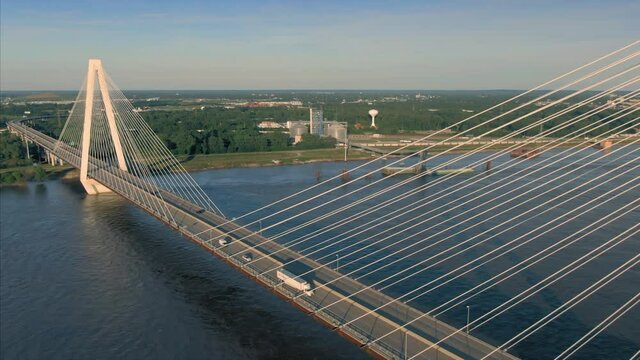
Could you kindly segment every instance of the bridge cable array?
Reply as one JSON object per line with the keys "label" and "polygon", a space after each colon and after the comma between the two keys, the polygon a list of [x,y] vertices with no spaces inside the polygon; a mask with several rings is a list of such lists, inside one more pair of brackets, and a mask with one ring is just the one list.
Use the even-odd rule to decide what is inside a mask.
{"label": "bridge cable array", "polygon": [[[440,337],[436,329],[431,346],[403,351],[406,358],[416,358],[461,333],[474,331],[573,273],[582,270],[608,253],[625,249],[633,254],[639,253],[638,240],[639,224],[620,230],[621,223],[638,218],[640,175],[638,139],[623,136],[640,126],[638,99],[640,41],[635,42],[393,151],[389,156],[431,139],[430,144],[415,151],[413,155],[457,141],[455,145],[415,164],[431,164],[429,170],[401,178],[398,173],[372,180],[384,167],[408,161],[412,154],[393,161],[387,156],[365,162],[348,170],[356,178],[337,185],[340,174],[235,218],[247,222],[236,231],[209,237],[202,242],[213,247],[216,240],[233,234],[231,242],[220,247],[234,257],[247,250],[233,251],[231,246],[261,232],[268,234],[261,243],[247,245],[252,251],[273,242],[282,247],[271,253],[260,251],[245,267],[287,251],[298,254],[284,262],[256,272],[256,276],[268,276],[280,268],[311,259],[315,264],[298,275],[303,277],[332,268],[334,256],[343,261],[334,278],[316,285],[316,290],[330,289],[346,279],[359,280],[363,286],[336,300],[319,303],[314,313],[331,310],[341,303],[360,299],[368,291],[379,291],[390,297],[353,318],[344,320],[338,328],[354,326],[364,317],[379,314],[400,303],[426,309],[389,332],[372,335],[367,344],[371,347],[396,335],[411,332],[414,324],[450,315],[472,300],[480,303],[504,285],[545,264],[552,268],[563,262],[565,256],[589,249],[586,253],[464,325]],[[90,136],[88,176],[125,195],[155,215],[181,228],[188,220],[173,208],[194,205],[193,212],[206,210],[225,216],[194,180],[102,69],[88,74],[54,150],[72,154],[79,164],[86,136]],[[597,292],[626,274],[638,264],[637,254],[568,299],[545,316],[524,328],[486,356],[503,349],[508,351]],[[571,356],[638,303],[636,294],[557,357]],[[431,173],[459,164],[472,168],[494,161],[498,163],[491,170],[464,177],[455,172],[439,177],[428,177]],[[533,160],[503,157],[523,147],[542,158]],[[606,140],[615,146],[606,152],[593,150],[590,144]],[[480,145],[459,155],[454,152],[474,144]],[[301,293],[291,297],[295,302],[309,295]],[[479,277],[479,285],[469,283],[468,277]],[[259,232],[251,229],[261,223],[268,223]],[[603,234],[612,234],[609,240],[598,243]],[[212,232],[213,228],[196,233],[195,237]],[[90,131],[86,126],[87,114],[91,114]],[[495,140],[476,144],[490,135]],[[603,214],[605,205],[613,209]],[[613,103],[606,101],[618,95]]]}
{"label": "bridge cable array", "polygon": [[[517,191],[525,188],[532,183],[525,184],[508,192],[503,196],[498,196],[495,200],[506,199],[501,203],[496,201],[497,205],[487,209],[475,216],[464,218],[465,214],[472,214],[474,210],[478,209],[493,201],[489,199],[472,208],[468,211],[455,216],[454,218],[471,219],[488,214],[495,214],[492,212],[505,204],[523,198],[527,200],[499,212],[482,222],[459,231],[453,235],[449,235],[437,242],[429,244],[426,248],[413,250],[418,252],[434,247],[446,240],[458,238],[466,231],[489,221],[502,215],[510,213],[515,209],[543,196],[548,196],[554,191],[573,184],[580,184],[568,191],[551,198],[542,205],[538,205],[533,208],[518,215],[512,219],[525,218],[524,220],[498,233],[498,235],[522,226],[528,222],[557,208],[592,193],[600,188],[611,185],[614,180],[620,180],[631,175],[632,179],[617,187],[575,208],[566,214],[574,213],[578,209],[587,209],[569,220],[555,225],[550,229],[556,229],[561,226],[568,224],[580,217],[590,213],[608,203],[636,189],[638,177],[638,165],[632,166],[638,162],[637,150],[633,150],[638,140],[628,141],[621,139],[613,143],[620,146],[608,154],[594,152],[584,146],[593,141],[583,141],[558,154],[565,154],[564,158],[554,154],[551,159],[557,159],[553,162],[549,162],[547,158],[541,161],[544,165],[533,170],[529,168],[522,169],[517,173],[524,175],[519,178],[510,175],[506,178],[515,178],[507,184],[501,180],[497,180],[498,184],[503,183],[500,187],[495,186],[494,190],[498,190],[534,174],[547,167],[551,167],[570,158],[577,158],[577,160],[552,172],[551,175],[560,174],[554,178],[549,176],[549,182],[540,183],[535,187],[518,195]],[[460,176],[452,175],[443,177],[416,188],[421,190],[412,190],[382,201],[367,210],[354,214],[326,227],[322,227],[311,231],[292,241],[280,242],[287,248],[296,249],[292,246],[298,246],[302,243],[320,235],[327,233],[329,227],[334,230],[341,226],[350,226],[345,232],[325,240],[328,245],[321,248],[317,247],[324,242],[317,242],[306,248],[297,250],[304,255],[300,257],[321,254],[317,261],[327,259],[338,252],[354,248],[342,259],[351,257],[355,254],[377,243],[370,240],[377,238],[387,230],[372,234],[367,238],[346,247],[336,248],[334,252],[321,252],[327,248],[337,245],[341,240],[346,240],[345,233],[353,233],[353,229],[361,228],[365,230],[356,234],[362,234],[368,232],[380,222],[378,218],[363,225],[353,225],[352,220],[363,218],[365,214],[370,214],[398,201],[406,199],[438,184],[441,184]],[[628,118],[638,110],[638,106],[634,105],[625,110],[621,110],[594,121],[587,121],[611,107],[605,104],[596,107],[580,115],[572,116],[565,122],[548,128],[537,136],[532,137],[528,144],[535,144],[535,141],[580,123],[583,126],[567,135],[555,139],[547,144],[540,145],[538,149],[543,153],[552,153],[558,148],[563,147],[591,133],[600,128],[605,128],[617,123],[623,122],[602,133],[600,139],[615,138],[638,126],[638,116],[632,119]],[[394,234],[388,235],[378,242],[389,240],[389,245],[377,249],[347,263],[343,263],[343,267],[356,264],[368,255],[377,255],[378,251],[382,251],[395,247],[400,249],[396,251],[383,253],[384,256],[371,263],[366,263],[341,276],[348,276],[355,277],[358,272],[383,260],[397,255],[402,252],[406,252],[407,254],[394,260],[396,262],[410,258],[415,257],[416,253],[410,253],[406,250],[424,241],[433,240],[437,235],[442,235],[460,225],[456,224],[434,234],[427,232],[452,219],[446,219],[428,228],[403,239],[397,239],[397,235],[407,232],[412,226],[406,227],[407,224],[418,219],[421,215],[417,215],[397,226],[399,230]],[[529,124],[502,137],[498,141],[504,140],[517,135],[570,113],[580,107],[591,106],[597,100],[605,99],[615,92],[623,91],[634,87],[638,81],[638,76],[629,79],[595,95],[591,96],[552,115],[547,116],[542,119]],[[483,240],[437,262],[428,267],[424,268],[426,260],[418,262],[374,283],[366,288],[373,288],[380,285],[376,290],[384,290],[421,273],[425,270],[441,264],[497,237],[493,235]],[[319,215],[311,220],[297,225],[273,236],[269,236],[267,241],[270,242],[296,231],[305,230],[312,224],[328,218],[345,210],[353,208],[371,199],[377,198],[391,190],[387,188],[370,195],[363,197],[340,208]],[[619,71],[605,79],[596,81],[592,79],[593,83],[589,84],[569,95],[563,96],[556,100],[551,100],[547,105],[543,106],[543,110],[560,105],[570,99],[602,86],[608,82],[630,74],[639,69],[637,64]],[[491,174],[484,176],[479,174],[461,182],[464,186],[455,185],[446,188],[435,194],[449,194],[453,191],[471,187],[486,180],[487,176],[492,176],[519,164],[517,159],[513,159],[493,169]],[[621,64],[637,57],[638,52],[634,53],[594,71],[578,80],[561,87],[564,90],[596,75],[601,74]],[[581,177],[587,179],[586,175],[590,175],[594,172],[590,170],[581,175],[576,175],[579,170],[583,170],[594,164],[602,163],[594,169],[602,170],[627,157],[632,159],[607,171],[593,179],[580,183]],[[337,199],[352,195],[366,186],[332,199],[314,208],[307,208],[300,213],[263,228],[263,231],[280,226],[289,221],[297,215],[309,213],[324,206]],[[502,222],[475,236],[463,242],[458,242],[454,247],[433,255],[427,261],[441,256],[454,249],[466,244],[482,235],[492,234],[494,230],[508,223],[512,220]],[[370,311],[372,313],[383,309],[396,301],[413,301],[429,291],[411,296],[418,290],[413,290],[395,298],[390,302]],[[515,240],[506,243],[497,249],[508,249],[502,256],[552,231],[548,229],[519,245],[515,245]],[[570,237],[566,237],[560,243],[568,245],[561,247],[557,247],[555,252],[547,252],[554,248],[545,249],[542,254],[549,254],[544,257],[540,256],[533,264],[543,260],[574,243],[569,241]],[[476,151],[472,151],[445,162],[440,168],[455,163],[491,147],[485,146]],[[525,198],[528,194],[541,189],[563,178],[568,178],[566,181],[529,199]],[[415,202],[401,208],[405,210],[418,209],[444,197],[435,198],[430,194],[426,197],[434,200],[430,202],[425,202],[417,206]],[[539,108],[511,121],[498,125],[500,129],[540,112]],[[397,245],[421,234],[428,236],[404,248]],[[474,162],[474,164],[495,159],[504,154],[508,151],[497,151],[496,153]],[[375,270],[364,274],[358,274],[358,278],[365,278],[373,273],[393,264],[379,264]],[[555,219],[525,234],[530,236],[535,232],[554,224],[559,219]],[[638,90],[625,92],[624,99],[628,100],[637,98]],[[383,284],[399,274],[411,272],[408,276],[391,283]],[[389,187],[400,188],[399,183],[404,185],[422,176],[416,175],[408,180],[404,180]],[[492,184],[485,186],[480,190],[473,193],[489,194]],[[584,187],[584,190],[569,198],[554,204],[558,200]],[[637,210],[636,206],[611,221],[618,220]],[[485,195],[481,195],[459,204],[461,207],[472,201],[482,199]],[[247,226],[269,219],[273,214],[252,221]],[[527,105],[539,102],[545,96],[541,96],[532,101],[528,101]],[[316,195],[317,197],[324,196],[335,190],[331,189]],[[328,267],[331,263],[331,259],[319,265],[319,267]],[[481,138],[494,132],[496,130],[489,130],[477,138]],[[282,211],[288,211],[300,205],[295,203]],[[568,170],[590,158],[592,159],[573,170]],[[454,201],[439,206],[435,209],[444,209]],[[319,268],[309,269],[305,274],[310,274]],[[623,239],[633,238],[637,233],[635,232]],[[391,176],[371,183],[381,182],[391,178]],[[340,186],[345,187],[354,183],[355,180]],[[346,298],[357,296],[358,292],[346,296]],[[333,303],[318,309],[320,311],[336,303]],[[577,157],[580,153],[588,153],[581,158]],[[363,247],[354,247],[361,244],[368,244]],[[419,291],[427,286],[418,286]],[[585,186],[593,183],[597,185],[589,187]],[[516,195],[512,200],[506,197]],[[617,153],[622,155],[619,157],[613,157]],[[380,169],[377,169],[368,173],[369,175]],[[479,266],[484,266],[488,262],[483,262]],[[390,213],[403,213],[395,210]],[[469,270],[454,279],[470,272]],[[331,284],[323,284],[319,287],[324,287]],[[356,180],[365,178],[364,174]],[[594,232],[603,228],[594,228]],[[525,238],[521,236],[515,239],[517,240]],[[242,241],[241,237],[234,241]],[[306,252],[315,248],[314,252]],[[610,161],[604,161],[608,156]],[[294,262],[299,259],[295,259],[288,262]],[[341,326],[346,326],[350,323],[345,323]],[[251,261],[256,262],[260,257]],[[401,331],[404,329],[400,328],[395,331]],[[432,157],[426,161],[433,161]],[[541,180],[548,176],[541,176]],[[506,247],[513,245],[513,249]],[[488,255],[492,254],[496,251],[491,251]],[[525,270],[529,266],[520,268]],[[263,271],[263,274],[272,270]],[[465,195],[462,199],[470,197]],[[409,321],[405,326],[411,325]],[[390,214],[386,213],[382,218]],[[396,220],[390,217],[386,219]],[[551,93],[556,94],[559,90]],[[509,168],[505,165],[510,163]],[[421,224],[416,223],[414,227]],[[540,211],[543,207],[546,210]],[[621,208],[626,208],[627,204]],[[437,214],[442,217],[442,213]],[[254,248],[262,245],[258,244]],[[486,255],[479,258],[483,259]]]}
{"label": "bridge cable array", "polygon": [[[271,241],[274,239],[278,238],[280,235],[279,233],[278,235],[272,236],[269,241]],[[345,208],[352,207],[353,205],[353,203],[346,207]],[[410,180],[413,180],[421,175],[419,175],[415,177]],[[362,199],[359,199],[357,203],[362,202]],[[287,230],[288,233],[292,231],[291,230]],[[335,214],[336,213],[335,211],[331,214]],[[484,148],[482,148],[479,150],[484,150]],[[305,226],[309,224],[309,223],[306,224],[302,224],[305,225]],[[323,215],[324,218],[327,215]],[[344,208],[343,208],[339,210],[343,210]],[[385,191],[387,190],[389,189],[385,189]],[[637,80],[637,77],[636,79],[633,80]],[[380,194],[378,193],[379,194],[374,194],[376,195]],[[591,115],[589,114],[588,114],[586,115]],[[538,123],[534,124],[537,125],[537,124]],[[318,218],[314,219],[315,220]],[[467,154],[466,156],[468,156]],[[424,176],[423,174],[422,176]],[[299,226],[298,228],[300,228]]]}
{"label": "bridge cable array", "polygon": [[[640,39],[621,48],[611,52],[566,73],[515,96],[470,116],[444,128],[391,151],[387,155],[393,155],[439,135],[444,134],[462,125],[466,122],[500,108],[521,98],[541,90],[548,86],[594,65],[606,59],[617,55],[637,46],[640,42]],[[246,213],[240,217],[236,217],[236,221],[244,218],[277,205],[285,202],[331,182],[340,179],[340,175],[336,175],[325,180],[317,184],[294,193],[288,196]],[[371,160],[355,167],[348,171],[352,173],[369,165],[375,164],[376,160]],[[394,161],[391,165],[398,164],[420,153],[423,150],[419,150],[398,160]],[[358,180],[374,174],[375,170],[367,173],[359,178]],[[255,225],[258,221],[254,221],[249,225]],[[541,97],[540,100],[545,97]]]}
{"label": "bridge cable array", "polygon": [[[552,106],[560,104],[569,99],[606,82],[638,69],[639,65],[635,65],[630,68],[622,71],[606,79],[591,85],[584,89],[579,90],[570,95],[565,96],[553,102],[490,130],[479,136],[481,138],[509,125],[515,123]],[[300,212],[268,226],[262,228],[267,231],[272,228],[283,224],[312,211],[319,209],[346,197],[347,193],[330,200],[322,202],[318,205]],[[279,213],[293,209],[315,198],[326,195],[347,184],[343,184],[335,188],[330,189],[309,199],[306,199],[287,208],[272,213],[253,222],[247,225],[254,224],[258,222],[265,222],[271,217]],[[357,200],[361,203],[375,197],[422,177],[427,175],[423,173],[414,176],[390,187],[383,189],[368,197]],[[640,53],[635,53],[595,71],[579,80],[582,81],[607,70],[639,55]],[[470,156],[480,151],[490,148],[492,146],[488,145],[466,153],[456,158],[455,161],[451,161],[432,168],[435,170],[441,169],[450,164]],[[349,193],[351,195],[383,181],[390,179],[397,175],[392,175],[372,182]],[[463,145],[458,145],[441,153],[440,153],[429,159],[431,162],[435,158],[440,157]],[[317,219],[325,219],[327,214],[323,214],[324,218],[317,217],[303,225],[306,226],[318,221]],[[509,134],[499,139],[499,141],[508,139],[518,134]],[[569,86],[574,85],[579,81],[575,81],[562,87],[564,89]],[[485,124],[499,117],[495,117],[481,124]],[[535,101],[539,101],[545,96],[538,96]],[[546,95],[556,93],[560,90],[555,90]],[[473,140],[468,140],[462,143],[465,145]],[[351,183],[362,178],[363,176],[350,182]],[[533,100],[526,103],[529,105],[533,103]],[[522,108],[522,104],[515,109]],[[289,229],[286,231],[289,233],[293,230]],[[421,150],[427,150],[433,146]],[[296,231],[302,227],[296,227]],[[477,126],[470,128],[474,130]],[[419,164],[427,160],[422,160]],[[335,215],[335,211],[330,214]],[[501,116],[509,112],[499,115]]]}

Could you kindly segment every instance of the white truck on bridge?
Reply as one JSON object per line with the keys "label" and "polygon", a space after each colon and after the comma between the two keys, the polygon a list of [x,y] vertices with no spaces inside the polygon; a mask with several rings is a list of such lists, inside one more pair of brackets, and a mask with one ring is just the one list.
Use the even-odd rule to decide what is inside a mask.
{"label": "white truck on bridge", "polygon": [[311,296],[313,293],[311,286],[307,281],[300,277],[284,269],[280,269],[275,273],[278,279],[283,281],[284,284],[297,290],[302,291],[308,296]]}

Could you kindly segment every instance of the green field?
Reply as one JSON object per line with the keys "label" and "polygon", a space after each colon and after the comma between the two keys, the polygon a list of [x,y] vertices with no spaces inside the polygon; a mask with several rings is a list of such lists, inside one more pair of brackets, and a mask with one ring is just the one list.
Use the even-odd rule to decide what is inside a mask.
{"label": "green field", "polygon": [[[275,165],[298,164],[322,161],[339,161],[344,160],[344,150],[333,148],[331,149],[293,150],[289,151],[259,152],[216,154],[188,156],[177,157],[188,171],[219,168],[246,167],[271,166]],[[368,159],[372,156],[367,153],[350,149],[348,156],[348,160]]]}

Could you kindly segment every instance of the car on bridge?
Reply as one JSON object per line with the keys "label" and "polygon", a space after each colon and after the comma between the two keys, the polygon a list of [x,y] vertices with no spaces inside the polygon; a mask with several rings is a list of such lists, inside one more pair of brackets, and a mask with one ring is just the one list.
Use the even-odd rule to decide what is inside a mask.
{"label": "car on bridge", "polygon": [[242,258],[245,262],[249,262],[253,260],[253,256],[252,253],[248,252],[242,255]]}
{"label": "car on bridge", "polygon": [[231,239],[229,236],[227,236],[218,240],[219,244],[222,246],[228,245]]}

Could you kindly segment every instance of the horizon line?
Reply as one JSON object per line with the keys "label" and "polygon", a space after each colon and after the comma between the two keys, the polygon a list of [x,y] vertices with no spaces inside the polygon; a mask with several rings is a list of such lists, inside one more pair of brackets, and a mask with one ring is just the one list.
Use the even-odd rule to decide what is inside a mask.
{"label": "horizon line", "polygon": [[[288,88],[257,88],[253,89],[249,88],[243,89],[189,89],[185,88],[175,89],[166,88],[164,89],[120,89],[120,91],[205,91],[289,91],[312,92],[343,91],[351,91],[355,92],[364,91],[383,91],[410,92],[423,91],[427,92],[432,91],[509,91],[527,91],[531,89],[489,88],[463,89],[413,89],[373,88],[369,89],[347,88],[343,89],[339,88],[331,89],[324,89],[320,88],[316,89],[310,88],[306,89]],[[10,90],[0,89],[0,93],[9,92],[64,92],[79,91],[79,89],[8,89]],[[534,91],[546,91],[553,90],[555,89],[538,89]],[[573,89],[565,89],[561,91],[573,91]],[[591,91],[601,91],[597,89],[590,90]],[[622,90],[623,92],[629,90]]]}

